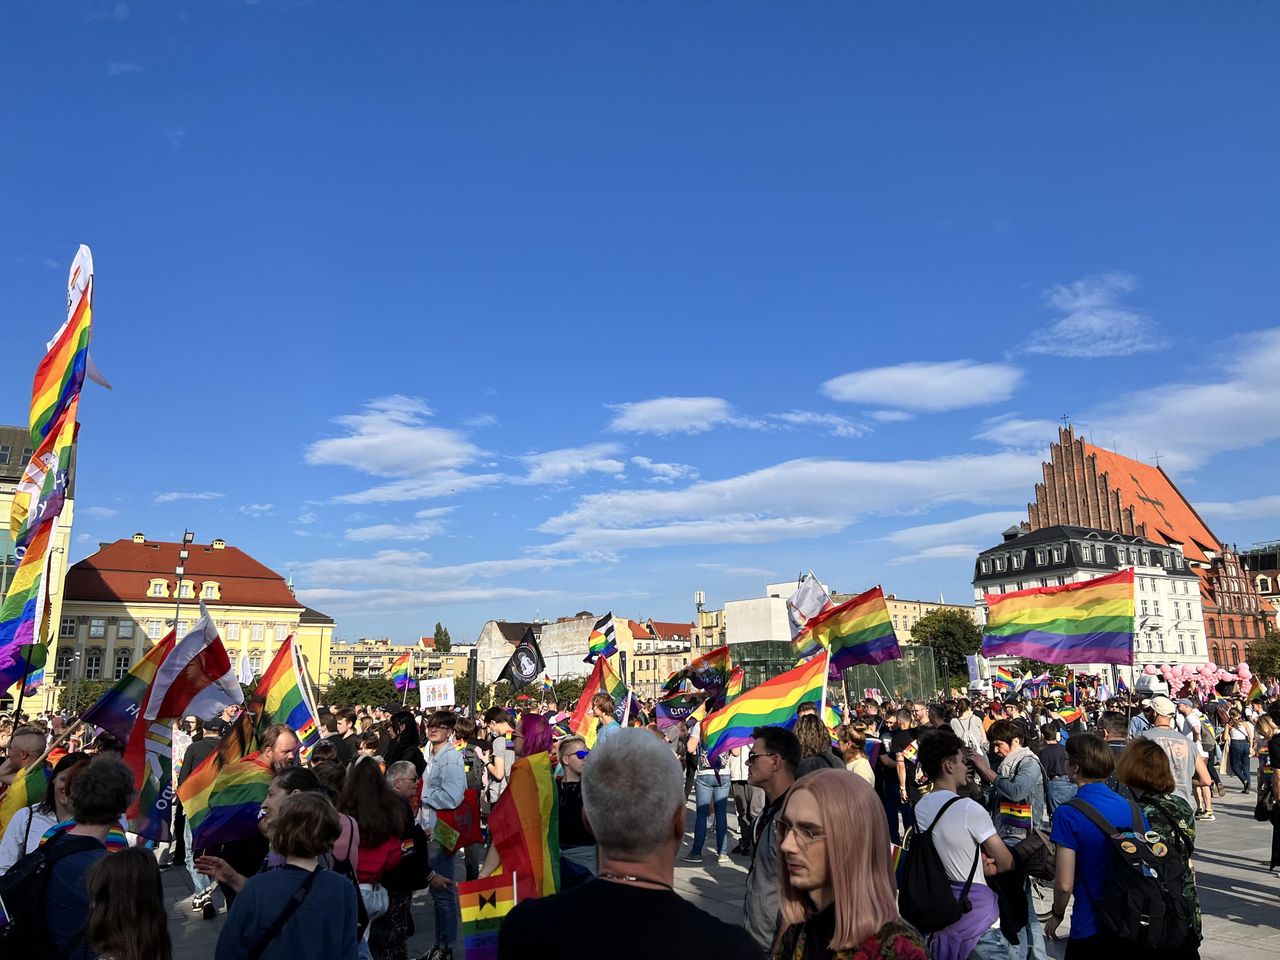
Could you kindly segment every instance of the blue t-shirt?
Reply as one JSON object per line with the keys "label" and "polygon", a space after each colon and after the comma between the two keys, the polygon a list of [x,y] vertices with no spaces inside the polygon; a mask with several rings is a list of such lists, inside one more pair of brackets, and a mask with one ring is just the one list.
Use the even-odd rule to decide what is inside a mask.
{"label": "blue t-shirt", "polygon": [[[1098,931],[1093,902],[1101,896],[1104,881],[1111,862],[1110,839],[1084,814],[1064,804],[1054,811],[1050,840],[1075,852],[1076,860],[1073,892],[1074,902],[1070,931],[1070,939],[1080,939],[1096,935]],[[1129,801],[1100,782],[1085,784],[1079,788],[1076,797],[1093,807],[1103,818],[1116,827],[1134,827]],[[1146,823],[1144,818],[1141,826],[1145,831]]]}
{"label": "blue t-shirt", "polygon": [[[96,848],[68,855],[54,864],[49,873],[45,913],[48,932],[55,946],[73,960],[92,960],[96,955],[85,943],[81,934],[88,920],[90,906],[87,885],[87,875],[95,863],[109,855],[104,845]],[[68,949],[78,936],[78,941],[73,949]]]}
{"label": "blue t-shirt", "polygon": [[[310,892],[263,954],[263,960],[294,960],[305,957],[323,957],[327,960],[355,960],[357,953],[356,932],[357,912],[355,887],[351,881],[335,872],[321,868],[317,874]],[[233,904],[219,936],[215,953],[216,960],[242,960],[282,912],[295,892],[307,878],[308,872],[296,866],[286,865],[277,869],[250,877]]]}

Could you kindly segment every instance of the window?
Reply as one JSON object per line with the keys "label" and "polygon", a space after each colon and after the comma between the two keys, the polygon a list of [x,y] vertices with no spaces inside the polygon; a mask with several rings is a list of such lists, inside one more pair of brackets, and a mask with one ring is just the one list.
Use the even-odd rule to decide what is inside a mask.
{"label": "window", "polygon": [[1180,602],[1175,600],[1173,603],[1173,615],[1175,622],[1181,620],[1181,615]]}
{"label": "window", "polygon": [[283,643],[289,634],[289,625],[284,623],[278,623],[275,628],[275,637],[277,643]]}
{"label": "window", "polygon": [[1215,663],[1221,663],[1221,647],[1216,643],[1211,644],[1212,658]]}
{"label": "window", "polygon": [[1226,622],[1228,636],[1232,637],[1236,637],[1235,621],[1228,619]]}
{"label": "window", "polygon": [[131,663],[132,654],[130,650],[117,651],[115,658],[113,679],[120,680],[128,673]]}
{"label": "window", "polygon": [[117,629],[117,637],[120,639],[133,639],[135,634],[135,627],[134,622],[130,619],[125,618],[120,620]]}
{"label": "window", "polygon": [[180,639],[186,636],[190,629],[190,621],[182,620],[176,624],[176,636]]}
{"label": "window", "polygon": [[1102,544],[1096,544],[1096,562],[1101,565],[1106,563],[1106,555],[1105,546]]}
{"label": "window", "polygon": [[1023,566],[1025,557],[1023,552],[1019,551],[1014,553],[1012,556],[1012,568],[1015,570],[1021,570]]}
{"label": "window", "polygon": [[[1208,636],[1213,637],[1217,636],[1216,622],[1212,620],[1208,620],[1206,623],[1207,632]],[[1214,660],[1218,661],[1218,657],[1216,654]],[[1215,651],[1218,645],[1214,644]]]}
{"label": "window", "polygon": [[1062,546],[1056,546],[1051,549],[1051,555],[1053,563],[1059,563],[1063,561],[1064,553]]}
{"label": "window", "polygon": [[1238,645],[1233,643],[1231,646],[1231,655],[1232,659],[1231,661],[1232,665],[1238,664],[1240,661],[1239,649]]}
{"label": "window", "polygon": [[61,638],[74,638],[77,631],[77,618],[74,616],[62,616],[60,623],[60,632],[59,634]]}
{"label": "window", "polygon": [[998,556],[993,559],[995,572],[1003,572],[1006,567],[1006,558],[1002,556]]}
{"label": "window", "polygon": [[895,629],[898,629],[900,625],[899,622],[899,615],[895,614],[893,616],[893,624]]}
{"label": "window", "polygon": [[1046,551],[1042,548],[1036,548],[1036,564],[1042,566],[1046,563]]}
{"label": "window", "polygon": [[1146,617],[1149,613],[1149,601],[1145,599],[1141,599],[1141,614]]}
{"label": "window", "polygon": [[262,655],[261,651],[253,651],[250,655],[249,662],[250,670],[254,676],[260,676],[262,671]]}
{"label": "window", "polygon": [[96,680],[101,679],[102,657],[101,651],[97,650],[91,650],[86,654],[85,661],[85,678],[91,680]]}
{"label": "window", "polygon": [[263,641],[264,631],[264,624],[256,623],[251,626],[251,641],[255,643],[260,643]]}
{"label": "window", "polygon": [[10,445],[0,445],[0,465],[8,464],[10,459],[12,449]]}
{"label": "window", "polygon": [[101,639],[105,637],[106,627],[106,620],[103,618],[91,618],[89,626],[89,638],[94,639]]}
{"label": "window", "polygon": [[1173,565],[1172,554],[1169,552],[1163,552],[1163,565],[1165,569],[1170,569]]}
{"label": "window", "polygon": [[982,574],[988,574],[990,571],[990,563],[987,559],[980,560],[980,570]]}
{"label": "window", "polygon": [[1180,637],[1178,644],[1178,650],[1179,654],[1185,654],[1185,642],[1181,639],[1182,635],[1179,635]]}
{"label": "window", "polygon": [[240,623],[230,623],[226,625],[226,638],[228,642],[238,642],[240,638]]}
{"label": "window", "polygon": [[1152,606],[1153,614],[1157,616],[1161,615],[1160,607],[1160,603],[1159,599],[1154,599],[1152,602]]}
{"label": "window", "polygon": [[55,668],[55,681],[66,681],[70,675],[71,669],[75,656],[73,652],[68,650],[59,651],[56,661]]}
{"label": "window", "polygon": [[158,620],[152,620],[147,623],[146,631],[147,637],[152,640],[159,640],[162,636],[163,623]]}
{"label": "window", "polygon": [[1150,558],[1149,551],[1143,548],[1140,552],[1140,564],[1144,566],[1150,566]]}
{"label": "window", "polygon": [[154,579],[150,581],[149,595],[153,597],[167,597],[167,586],[164,580]]}
{"label": "window", "polygon": [[1093,549],[1091,544],[1084,544],[1082,547],[1082,557],[1084,562],[1093,563]]}
{"label": "window", "polygon": [[193,598],[193,584],[189,581],[183,580],[180,582],[179,595],[180,598]]}
{"label": "window", "polygon": [[1259,593],[1265,594],[1271,592],[1271,582],[1269,578],[1265,576],[1259,576],[1257,579],[1257,588]]}
{"label": "window", "polygon": [[205,583],[202,587],[202,597],[208,599],[217,599],[217,584],[213,583]]}

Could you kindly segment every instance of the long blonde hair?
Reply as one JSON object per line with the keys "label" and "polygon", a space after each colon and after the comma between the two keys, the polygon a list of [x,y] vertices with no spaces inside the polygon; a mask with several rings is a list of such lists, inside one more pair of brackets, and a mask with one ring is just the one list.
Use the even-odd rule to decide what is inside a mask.
{"label": "long blonde hair", "polygon": [[[795,783],[789,796],[807,791],[821,809],[827,867],[834,894],[835,928],[830,950],[854,949],[888,923],[899,920],[896,881],[890,862],[890,841],[883,806],[868,782],[846,770],[822,769],[810,773]],[[804,922],[811,912],[808,896],[792,887],[788,871],[780,870],[779,903],[784,926]]]}

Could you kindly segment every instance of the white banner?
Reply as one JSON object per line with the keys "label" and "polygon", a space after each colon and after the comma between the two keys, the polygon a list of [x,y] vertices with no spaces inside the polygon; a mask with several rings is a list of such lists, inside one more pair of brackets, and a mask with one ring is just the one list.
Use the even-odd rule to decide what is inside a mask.
{"label": "white banner", "polygon": [[438,708],[455,704],[454,679],[450,677],[437,679],[421,679],[417,680],[420,697],[420,707],[424,709],[433,708]]}

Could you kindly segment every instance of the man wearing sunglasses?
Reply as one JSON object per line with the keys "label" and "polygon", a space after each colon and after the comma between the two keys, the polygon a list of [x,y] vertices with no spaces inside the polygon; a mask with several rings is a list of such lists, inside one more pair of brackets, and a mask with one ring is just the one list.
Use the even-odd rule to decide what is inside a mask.
{"label": "man wearing sunglasses", "polygon": [[764,790],[766,805],[753,825],[753,850],[744,897],[745,924],[748,932],[764,952],[768,952],[778,925],[779,863],[776,818],[795,780],[801,757],[801,747],[794,733],[779,727],[759,727],[754,730],[750,751],[746,757],[748,782]]}
{"label": "man wearing sunglasses", "polygon": [[563,770],[563,777],[558,785],[559,805],[559,837],[562,861],[561,874],[563,890],[595,877],[598,870],[597,841],[582,816],[583,805],[581,787],[583,767],[589,752],[584,740],[576,735],[561,739],[558,745],[558,757]]}

